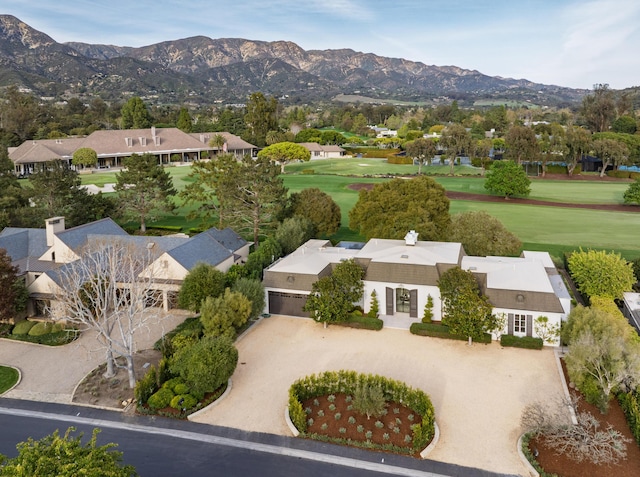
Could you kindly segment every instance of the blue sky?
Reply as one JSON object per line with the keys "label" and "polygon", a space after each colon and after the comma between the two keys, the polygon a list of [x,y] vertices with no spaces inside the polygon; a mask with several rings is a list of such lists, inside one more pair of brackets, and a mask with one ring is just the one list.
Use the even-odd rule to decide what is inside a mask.
{"label": "blue sky", "polygon": [[305,49],[331,49],[346,48],[436,65],[452,65],[494,76],[524,78],[541,83],[589,89],[596,83],[606,83],[616,89],[640,85],[640,1],[636,0],[357,0],[127,0],[27,0],[3,0],[3,13],[11,14],[60,42],[72,41],[130,46],[141,46],[198,35],[214,38],[242,38],[267,41],[284,40],[293,41]]}

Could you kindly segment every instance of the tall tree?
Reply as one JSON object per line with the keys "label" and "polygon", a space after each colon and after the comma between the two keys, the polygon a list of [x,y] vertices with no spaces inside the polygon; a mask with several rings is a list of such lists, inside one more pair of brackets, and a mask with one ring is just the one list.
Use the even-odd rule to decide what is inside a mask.
{"label": "tall tree", "polygon": [[536,161],[538,158],[539,148],[535,133],[531,128],[523,126],[515,125],[510,128],[505,137],[506,149],[506,153],[507,157],[519,165],[524,161]]}
{"label": "tall tree", "polygon": [[72,477],[83,475],[99,475],[103,477],[136,477],[138,474],[133,466],[122,464],[122,452],[114,451],[116,444],[110,443],[98,446],[97,439],[100,429],[94,429],[91,438],[83,444],[83,433],[73,436],[74,428],[70,426],[62,437],[57,430],[39,440],[30,439],[17,445],[18,455],[3,462],[3,457],[0,453],[0,476],[15,477],[43,476]]}
{"label": "tall tree", "polygon": [[246,113],[244,118],[247,128],[247,140],[259,147],[264,147],[266,144],[266,136],[269,130],[278,130],[278,121],[277,117],[278,103],[275,97],[266,98],[262,92],[256,92],[251,94],[246,106]]}
{"label": "tall tree", "polygon": [[581,113],[585,120],[588,128],[595,132],[602,132],[608,130],[616,115],[616,105],[614,92],[610,89],[608,84],[594,84],[593,93],[584,97],[582,103]]}
{"label": "tall tree", "polygon": [[28,205],[27,192],[23,189],[14,172],[14,164],[9,158],[6,147],[0,144],[0,230],[6,227],[18,225],[20,216],[19,209]]}
{"label": "tall tree", "polygon": [[151,115],[146,105],[141,98],[136,96],[130,99],[122,106],[121,113],[122,129],[143,129],[151,126],[152,122]]}
{"label": "tall tree", "polygon": [[629,151],[628,147],[623,143],[617,140],[604,138],[605,139],[597,139],[593,141],[592,146],[595,155],[601,159],[603,163],[602,168],[600,173],[600,177],[604,177],[606,170],[609,165],[613,165],[617,169],[620,165],[624,165],[628,161]]}
{"label": "tall tree", "polygon": [[202,162],[200,161],[192,163],[191,167],[191,171],[188,176],[189,181],[183,190],[179,194],[186,204],[197,206],[186,215],[189,220],[199,218],[201,223],[200,227],[204,229],[209,228],[215,223],[221,226],[223,222],[223,216],[221,204],[218,203],[217,195],[218,185],[222,175],[223,168],[219,168],[219,161],[229,162],[231,168],[235,162],[235,158],[230,154],[219,154],[215,161]]}
{"label": "tall tree", "polygon": [[5,249],[0,248],[0,289],[3,293],[0,293],[0,322],[3,321],[17,318],[16,314],[25,310],[28,297],[28,292],[25,287],[24,280],[18,277],[19,268],[12,265],[11,259]]}
{"label": "tall tree", "polygon": [[450,175],[453,175],[455,162],[458,157],[470,156],[472,151],[473,141],[470,133],[460,124],[455,123],[449,125],[444,129],[440,140],[440,144],[445,150],[449,160],[450,170]]}
{"label": "tall tree", "polygon": [[172,212],[175,206],[170,198],[176,194],[170,174],[158,163],[158,159],[153,154],[145,154],[141,156],[135,154],[123,160],[124,169],[116,175],[116,182],[115,189],[118,193],[119,207],[125,217],[139,220],[141,232],[146,232],[146,220],[154,220],[160,212]]}
{"label": "tall tree", "polygon": [[231,157],[224,156],[215,160],[216,175],[216,195],[219,205],[219,209],[224,218],[222,225],[233,227],[239,234],[248,233],[253,235],[254,244],[258,246],[261,237],[276,227],[278,218],[286,203],[287,191],[279,174],[279,167],[265,157],[254,159],[246,155],[242,160],[238,161]]}
{"label": "tall tree", "polygon": [[33,137],[41,123],[44,115],[34,96],[20,92],[16,86],[12,85],[7,88],[4,96],[4,100],[0,105],[0,123],[5,131],[11,135],[15,135],[16,141],[11,141],[12,145],[16,146],[28,139]]}
{"label": "tall tree", "polygon": [[445,193],[445,189],[433,179],[425,176],[420,176],[409,180],[397,179],[375,185],[371,191],[364,189],[360,191],[358,201],[349,213],[349,227],[367,238],[388,238],[399,239],[404,237],[408,231],[413,230],[417,231],[423,240],[440,240],[445,237],[450,223],[449,206],[449,201]]}
{"label": "tall tree", "polygon": [[264,158],[270,161],[280,164],[282,174],[284,174],[285,165],[290,162],[297,161],[309,161],[311,157],[310,151],[301,145],[291,142],[279,142],[266,147],[258,153],[258,158]]}
{"label": "tall tree", "polygon": [[504,160],[502,161],[494,161],[490,169],[487,173],[487,177],[484,185],[485,189],[493,193],[504,195],[505,199],[515,195],[522,196],[528,196],[530,192],[530,180],[521,166],[510,160]]}
{"label": "tall tree", "polygon": [[192,131],[193,123],[191,116],[187,108],[185,107],[180,108],[178,119],[176,124],[178,129],[182,130],[184,132],[189,133]]}
{"label": "tall tree", "polygon": [[21,219],[26,225],[40,227],[46,218],[57,216],[65,216],[67,225],[76,226],[103,217],[111,212],[109,200],[100,195],[92,196],[81,185],[79,174],[70,168],[66,162],[59,160],[41,163],[29,177],[29,182],[31,186],[31,194],[30,198],[32,206],[20,209]]}
{"label": "tall tree", "polygon": [[582,158],[590,149],[591,145],[591,132],[581,127],[573,126],[569,126],[566,131],[565,139],[568,152],[566,161],[568,174],[572,175],[575,169]]}
{"label": "tall tree", "polygon": [[470,346],[473,339],[480,339],[484,333],[492,331],[496,323],[496,319],[492,314],[492,306],[486,296],[482,295],[476,280],[472,272],[463,270],[458,267],[453,267],[442,274],[438,282],[441,297],[444,309],[443,322],[449,329],[452,334],[467,337]]}
{"label": "tall tree", "polygon": [[215,147],[217,149],[217,153],[219,154],[226,149],[224,147],[226,143],[226,140],[224,136],[220,134],[216,134],[211,137],[211,138],[209,142],[209,146],[211,147]]}
{"label": "tall tree", "polygon": [[517,236],[507,230],[499,220],[483,211],[467,211],[453,216],[448,239],[449,241],[462,243],[467,254],[475,256],[514,256],[519,254],[522,245]]}
{"label": "tall tree", "polygon": [[302,217],[310,221],[313,227],[314,235],[332,235],[336,233],[340,227],[341,223],[341,213],[340,208],[336,202],[326,193],[317,188],[308,188],[296,193],[291,194],[289,200],[289,210],[292,215]]}
{"label": "tall tree", "polygon": [[423,164],[430,165],[433,157],[436,154],[437,150],[435,142],[431,139],[421,138],[416,139],[406,143],[405,146],[406,154],[416,160],[417,160],[419,165],[418,174],[421,174],[421,169]]}

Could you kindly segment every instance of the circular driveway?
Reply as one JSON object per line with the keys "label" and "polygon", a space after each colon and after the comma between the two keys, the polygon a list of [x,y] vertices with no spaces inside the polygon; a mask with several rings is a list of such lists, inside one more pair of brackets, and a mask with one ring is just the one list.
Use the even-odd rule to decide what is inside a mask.
{"label": "circular driveway", "polygon": [[289,386],[298,378],[328,370],[349,369],[364,373],[378,374],[404,382],[429,394],[436,410],[436,419],[440,428],[440,440],[428,459],[510,474],[527,475],[527,470],[518,457],[516,443],[521,432],[519,423],[522,410],[529,402],[553,400],[564,395],[552,348],[540,351],[501,347],[497,344],[467,346],[465,342],[415,336],[406,331],[386,328],[379,332],[330,326],[326,329],[309,319],[273,316],[259,322],[238,342],[239,364],[232,378],[232,390],[224,400],[194,417],[193,421],[260,432],[291,435],[284,421],[284,411],[287,404]]}

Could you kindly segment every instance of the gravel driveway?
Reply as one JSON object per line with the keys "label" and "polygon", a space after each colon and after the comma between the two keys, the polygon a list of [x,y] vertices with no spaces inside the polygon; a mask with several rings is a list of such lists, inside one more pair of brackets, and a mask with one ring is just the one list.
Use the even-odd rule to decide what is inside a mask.
{"label": "gravel driveway", "polygon": [[360,372],[378,374],[404,382],[427,392],[432,400],[441,434],[438,444],[429,459],[479,468],[500,473],[528,475],[517,454],[516,443],[520,434],[519,423],[521,411],[530,402],[552,399],[563,395],[553,351],[548,348],[542,351],[502,348],[496,342],[489,345],[475,344],[470,347],[464,342],[414,336],[405,330],[384,329],[380,332],[334,327],[325,328],[309,319],[273,316],[263,320],[238,342],[239,365],[232,378],[233,386],[229,395],[217,405],[199,414],[194,421],[254,431],[290,435],[284,420],[289,385],[300,377],[329,370],[348,369]]}

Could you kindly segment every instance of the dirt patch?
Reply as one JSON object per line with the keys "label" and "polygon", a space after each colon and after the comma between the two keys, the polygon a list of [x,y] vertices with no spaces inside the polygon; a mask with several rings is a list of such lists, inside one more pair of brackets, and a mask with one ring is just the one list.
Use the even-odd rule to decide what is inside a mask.
{"label": "dirt patch", "polygon": [[[623,411],[615,398],[611,400],[608,413],[604,415],[594,406],[590,405],[581,397],[578,406],[579,411],[588,411],[598,419],[602,429],[606,429],[609,425],[620,432],[632,441],[627,443],[627,458],[616,465],[597,465],[587,462],[577,463],[564,455],[557,455],[552,448],[548,447],[543,438],[532,439],[529,444],[530,450],[536,449],[539,454],[537,460],[545,471],[549,473],[554,473],[562,477],[581,477],[589,475],[596,475],[600,477],[638,477],[640,470],[640,448],[636,443],[630,431]],[[569,380],[564,362],[561,362],[567,383]],[[572,389],[572,393],[577,392]]]}
{"label": "dirt patch", "polygon": [[[122,403],[134,397],[134,391],[129,386],[127,370],[123,368],[117,368],[115,377],[107,378],[103,376],[106,369],[106,364],[101,364],[85,377],[77,388],[72,400],[74,403],[89,404],[102,407],[122,409],[124,407]],[[134,367],[136,375],[138,379],[144,376],[151,365],[157,366],[162,356],[160,351],[151,349],[141,351],[135,354],[134,359]],[[117,359],[121,365],[124,365],[124,358]]]}
{"label": "dirt patch", "polygon": [[400,403],[388,402],[384,415],[378,418],[372,417],[370,419],[352,409],[351,398],[341,392],[334,395],[306,399],[303,403],[309,424],[307,432],[336,438],[349,439],[356,442],[370,442],[380,445],[391,445],[406,449],[408,453],[413,453],[411,437],[412,433],[411,426],[421,422],[422,418],[410,409]]}
{"label": "dirt patch", "polygon": [[[506,199],[500,196],[496,196],[453,191],[446,191],[446,196],[452,200],[466,200],[480,202],[488,202],[512,204],[519,204],[556,207],[573,208],[614,211],[621,212],[636,212],[640,213],[640,207],[632,205],[616,204],[593,204],[571,203],[547,201],[531,199],[515,198]],[[348,188],[357,191],[364,189],[371,190],[375,184],[367,183],[355,183],[349,185]]]}

